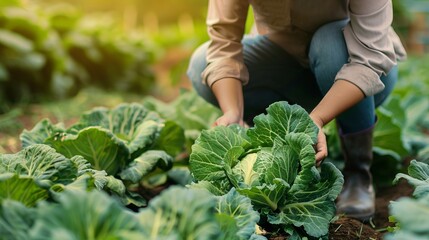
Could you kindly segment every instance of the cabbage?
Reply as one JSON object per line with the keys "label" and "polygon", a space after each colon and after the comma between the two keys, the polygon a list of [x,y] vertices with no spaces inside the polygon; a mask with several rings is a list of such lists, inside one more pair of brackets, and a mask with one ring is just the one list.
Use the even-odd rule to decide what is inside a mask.
{"label": "cabbage", "polygon": [[234,125],[226,127],[220,126],[203,132],[192,147],[192,153],[190,157],[190,169],[197,183],[193,187],[206,188],[214,194],[221,195],[234,188],[240,193],[250,198],[254,206],[263,216],[267,218],[269,223],[279,225],[289,233],[295,235],[302,231],[297,229],[302,227],[307,236],[320,237],[328,234],[329,224],[335,214],[336,210],[334,201],[340,192],[343,184],[343,177],[340,171],[333,165],[329,163],[322,164],[321,169],[317,169],[315,163],[315,152],[313,146],[316,142],[318,129],[304,109],[297,105],[290,105],[286,102],[277,102],[267,107],[267,114],[261,114],[254,119],[254,127],[247,129]]}

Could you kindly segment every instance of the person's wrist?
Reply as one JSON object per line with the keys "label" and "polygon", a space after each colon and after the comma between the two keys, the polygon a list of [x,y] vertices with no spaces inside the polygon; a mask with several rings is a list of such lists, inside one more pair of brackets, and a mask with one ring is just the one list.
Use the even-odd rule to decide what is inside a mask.
{"label": "person's wrist", "polygon": [[313,121],[319,128],[323,128],[323,127],[325,124],[322,118],[317,115],[317,114],[312,113],[311,112],[310,117]]}
{"label": "person's wrist", "polygon": [[224,111],[224,115],[227,115],[232,116],[238,119],[242,119],[243,117],[243,111],[239,108],[229,108],[231,109],[227,109]]}

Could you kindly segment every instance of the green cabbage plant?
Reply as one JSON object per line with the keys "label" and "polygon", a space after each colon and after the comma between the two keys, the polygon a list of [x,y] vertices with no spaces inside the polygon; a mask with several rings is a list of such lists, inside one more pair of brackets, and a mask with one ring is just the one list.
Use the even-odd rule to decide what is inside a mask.
{"label": "green cabbage plant", "polygon": [[206,191],[173,186],[151,200],[148,206],[137,213],[125,208],[115,200],[104,193],[96,190],[90,192],[74,189],[68,189],[58,194],[49,201],[42,201],[37,206],[30,208],[17,201],[11,200],[3,201],[0,205],[0,236],[4,239],[101,239],[161,239],[218,240],[228,239],[230,240],[267,239],[254,233],[260,215],[253,209],[249,199],[239,194],[233,189],[225,195],[217,197]]}
{"label": "green cabbage plant", "polygon": [[2,239],[14,240],[25,239],[30,239],[29,235],[29,231],[31,227],[34,223],[36,216],[36,209],[32,208],[26,206],[20,202],[13,200],[7,199],[9,200],[2,201],[0,205],[0,235]]}
{"label": "green cabbage plant", "polygon": [[152,200],[147,208],[141,210],[139,217],[143,230],[143,234],[142,239],[183,239],[214,240],[229,239],[234,240],[261,239],[266,239],[255,234],[256,224],[259,220],[259,214],[253,209],[249,199],[239,194],[235,189],[231,189],[227,194],[217,197],[206,191],[173,186],[168,189]]}
{"label": "green cabbage plant", "polygon": [[124,183],[118,179],[107,175],[105,171],[99,171],[92,169],[90,164],[81,156],[76,156],[68,158],[59,153],[54,149],[47,145],[41,144],[35,144],[29,146],[14,154],[4,154],[0,155],[0,203],[6,200],[13,200],[18,201],[22,204],[31,207],[35,206],[39,201],[50,198],[51,194],[63,191],[66,189],[91,190],[95,188],[101,190],[105,190],[116,195],[124,196],[126,192]]}
{"label": "green cabbage plant", "polygon": [[418,240],[428,239],[429,235],[429,230],[428,226],[429,220],[429,164],[422,162],[412,160],[409,165],[407,174],[401,173],[397,174],[394,183],[398,183],[400,179],[405,179],[414,188],[413,197],[404,197],[396,201],[392,201],[389,207],[389,211],[395,220],[396,222],[396,227],[394,233],[387,235],[386,239],[391,240],[411,239]]}
{"label": "green cabbage plant", "polygon": [[398,173],[393,183],[397,183],[400,179],[404,179],[408,181],[409,184],[415,188],[413,195],[417,198],[421,198],[427,195],[429,195],[429,164],[423,162],[415,161],[417,160],[412,160],[408,168],[408,174]]}
{"label": "green cabbage plant", "polygon": [[[175,155],[181,152],[184,147],[184,136],[182,128],[173,122],[160,118],[157,113],[148,110],[139,104],[122,104],[111,110],[104,108],[97,108],[82,115],[79,121],[69,128],[65,128],[59,124],[55,125],[48,120],[42,120],[30,131],[25,130],[20,137],[24,148],[36,144],[45,144],[50,146],[69,159],[80,155],[90,164],[90,168],[99,171],[103,171],[110,177],[121,179],[127,187],[137,184],[146,176],[158,169],[165,171],[171,168]],[[145,200],[128,191],[125,192],[127,201],[131,201],[139,207],[145,204]]]}
{"label": "green cabbage plant", "polygon": [[398,226],[394,233],[388,234],[386,237],[387,240],[401,240],[405,239],[422,240],[428,239],[429,235],[429,230],[428,226],[429,220],[429,194],[417,199],[405,197],[393,202],[389,206],[389,211],[397,222],[396,225]]}
{"label": "green cabbage plant", "polygon": [[91,239],[95,240],[100,239],[129,239],[127,235],[140,232],[141,227],[135,214],[125,208],[115,200],[108,197],[105,193],[97,191],[88,192],[82,191],[65,191],[57,196],[57,202],[53,203],[47,202],[43,202],[37,207],[36,212],[35,220],[29,231],[30,239]]}
{"label": "green cabbage plant", "polygon": [[267,107],[267,114],[261,114],[254,119],[254,127],[247,129],[234,125],[226,127],[222,126],[203,131],[193,146],[190,158],[190,169],[197,183],[192,187],[205,188],[217,195],[223,195],[233,187],[240,193],[250,198],[253,205],[270,224],[278,226],[295,238],[304,235],[315,237],[320,237],[328,234],[329,224],[335,214],[336,210],[334,201],[340,192],[343,182],[343,177],[340,171],[333,165],[329,163],[322,164],[321,169],[317,169],[315,163],[315,152],[313,147],[317,138],[318,129],[305,110],[297,105],[290,105],[286,102],[277,102]]}

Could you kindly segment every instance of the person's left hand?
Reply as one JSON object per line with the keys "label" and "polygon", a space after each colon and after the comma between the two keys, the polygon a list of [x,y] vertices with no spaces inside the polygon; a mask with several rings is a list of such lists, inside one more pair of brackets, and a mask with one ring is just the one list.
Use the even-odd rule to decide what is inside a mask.
{"label": "person's left hand", "polygon": [[322,162],[328,155],[328,153],[326,137],[323,131],[323,121],[319,118],[310,114],[310,117],[319,129],[317,138],[317,142],[315,147],[316,153],[316,165],[319,166]]}

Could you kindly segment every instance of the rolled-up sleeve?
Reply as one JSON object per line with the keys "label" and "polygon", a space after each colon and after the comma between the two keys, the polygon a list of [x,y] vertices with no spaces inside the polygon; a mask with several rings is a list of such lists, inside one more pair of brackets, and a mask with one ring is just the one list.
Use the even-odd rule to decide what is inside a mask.
{"label": "rolled-up sleeve", "polygon": [[381,74],[387,75],[393,66],[397,64],[397,58],[393,41],[391,36],[395,34],[391,26],[393,15],[392,4],[391,0],[378,0],[375,5],[373,0],[350,0],[350,21],[344,30],[344,35],[350,57],[349,62],[343,66],[336,76],[336,80],[345,80],[351,82],[361,89],[366,96],[372,96],[384,89],[384,85],[380,79]]}
{"label": "rolled-up sleeve", "polygon": [[206,58],[208,64],[202,75],[203,82],[211,87],[213,83],[220,79],[229,77],[238,79],[245,85],[248,81],[249,77],[248,71],[243,61],[242,45],[241,41],[244,35],[246,19],[249,6],[248,0],[210,0],[209,3],[207,20],[208,32],[211,41],[208,48]]}

